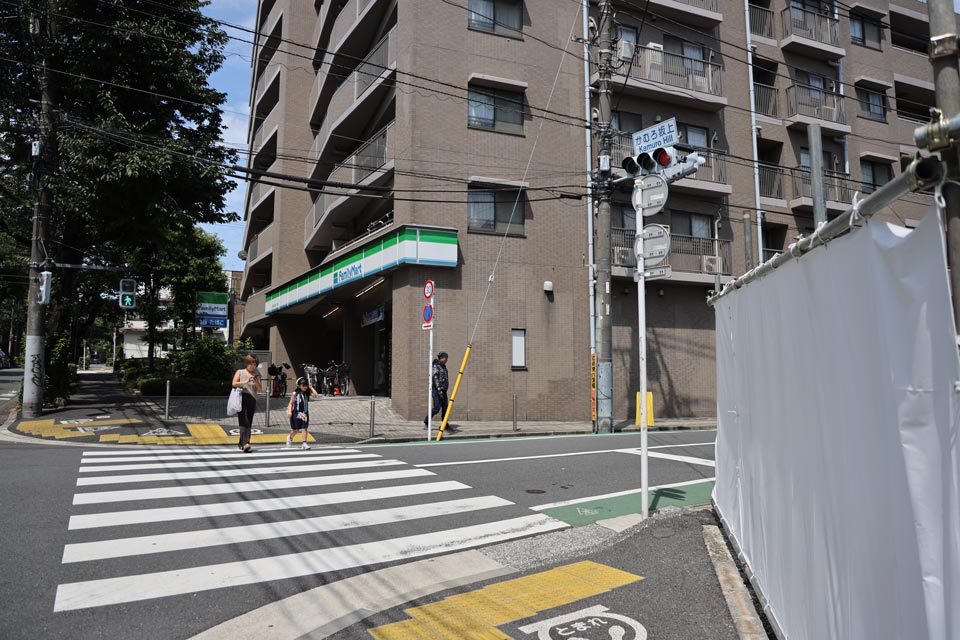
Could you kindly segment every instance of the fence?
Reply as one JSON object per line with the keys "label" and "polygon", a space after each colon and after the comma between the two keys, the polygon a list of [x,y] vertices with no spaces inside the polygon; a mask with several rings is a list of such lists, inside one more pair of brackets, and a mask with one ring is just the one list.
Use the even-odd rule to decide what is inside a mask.
{"label": "fence", "polygon": [[783,199],[783,185],[784,169],[778,166],[762,163],[758,163],[758,168],[761,196],[778,199]]}
{"label": "fence", "polygon": [[796,84],[787,88],[787,96],[789,112],[788,117],[800,115],[842,124],[847,122],[843,97],[839,94],[826,91],[817,87],[801,84]]}
{"label": "fence", "polygon": [[784,37],[788,37],[792,35],[814,40],[818,42],[839,48],[841,45],[839,25],[839,21],[831,16],[797,7],[788,7],[781,12]]}
{"label": "fence", "polygon": [[[673,233],[671,237],[670,253],[665,264],[669,264],[675,271],[701,274],[718,272],[724,275],[732,275],[731,245],[731,240],[687,236]],[[612,266],[634,268],[637,264],[634,250],[635,230],[626,228],[611,228]]]}
{"label": "fence", "polygon": [[778,117],[778,90],[774,87],[758,83],[754,83],[754,107],[757,112],[772,117]]}
{"label": "fence", "polygon": [[750,28],[751,34],[772,39],[774,38],[774,13],[769,9],[750,4],[749,9]]}
{"label": "fence", "polygon": [[[846,203],[851,203],[854,190],[851,186],[850,175],[838,172],[824,171],[824,196],[827,201]],[[792,176],[793,198],[812,197],[811,173],[809,169],[803,168],[796,168],[791,170]]]}
{"label": "fence", "polygon": [[[722,97],[722,68],[720,64],[667,52],[658,48],[637,46],[633,63],[629,68],[629,77],[661,83],[675,87],[682,88]],[[629,67],[625,65],[624,70]]]}

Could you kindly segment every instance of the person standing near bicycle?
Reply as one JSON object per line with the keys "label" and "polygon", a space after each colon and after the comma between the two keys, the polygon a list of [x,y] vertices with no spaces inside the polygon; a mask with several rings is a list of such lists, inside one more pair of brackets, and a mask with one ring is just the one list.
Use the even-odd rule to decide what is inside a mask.
{"label": "person standing near bicycle", "polygon": [[[438,411],[441,420],[446,413],[448,402],[448,397],[447,393],[449,384],[449,377],[446,365],[448,358],[448,353],[441,351],[433,361],[432,366],[431,387],[432,385],[431,404],[431,415],[437,415]],[[448,423],[447,430],[452,431],[457,431],[458,429]],[[428,425],[428,417],[423,419],[425,429]]]}
{"label": "person standing near bicycle", "polygon": [[242,402],[241,409],[238,413],[239,433],[239,441],[238,445],[241,451],[248,453],[252,451],[250,443],[253,421],[256,405],[256,395],[262,392],[262,385],[261,376],[258,370],[259,361],[256,356],[249,354],[244,359],[244,368],[236,370],[232,383],[232,387],[242,389]]}
{"label": "person standing near bicycle", "polygon": [[286,448],[292,448],[292,440],[298,431],[302,434],[301,449],[306,450],[310,448],[307,442],[307,432],[309,420],[309,398],[319,396],[317,392],[304,376],[297,379],[297,387],[291,395],[287,410],[287,415],[290,421],[291,431],[286,440]]}

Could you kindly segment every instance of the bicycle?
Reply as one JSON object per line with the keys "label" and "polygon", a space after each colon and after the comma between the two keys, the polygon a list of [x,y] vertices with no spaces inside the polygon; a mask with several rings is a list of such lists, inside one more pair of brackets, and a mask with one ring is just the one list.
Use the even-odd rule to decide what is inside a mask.
{"label": "bicycle", "polygon": [[287,375],[284,369],[290,369],[290,365],[286,362],[277,364],[270,364],[268,367],[268,374],[273,378],[271,397],[285,397],[287,392]]}

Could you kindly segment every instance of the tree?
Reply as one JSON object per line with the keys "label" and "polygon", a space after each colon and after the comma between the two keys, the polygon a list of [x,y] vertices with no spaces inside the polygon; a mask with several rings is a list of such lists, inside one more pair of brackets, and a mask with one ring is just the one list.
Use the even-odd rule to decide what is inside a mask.
{"label": "tree", "polygon": [[[43,61],[58,115],[56,167],[50,181],[55,200],[46,255],[57,262],[93,265],[128,265],[128,275],[148,284],[147,319],[154,337],[163,314],[159,304],[159,290],[173,282],[159,264],[185,240],[196,247],[195,226],[199,223],[237,221],[237,214],[225,211],[225,194],[233,187],[223,166],[235,162],[235,153],[219,144],[225,95],[209,86],[208,76],[222,64],[226,33],[199,12],[206,0],[35,0],[18,5],[0,2],[0,55],[18,62],[1,65],[0,98],[5,126],[0,162],[9,161],[10,169],[0,181],[3,221],[0,227],[0,247],[7,227],[21,257],[28,255],[22,219],[29,225],[28,197],[7,202],[5,186],[22,196],[32,166],[27,152],[40,120],[37,112]],[[49,336],[64,330],[65,320],[85,316],[87,328],[93,313],[115,303],[86,290],[107,284],[101,273],[66,270],[55,272],[54,300],[48,311]],[[83,337],[71,331],[71,341]]]}

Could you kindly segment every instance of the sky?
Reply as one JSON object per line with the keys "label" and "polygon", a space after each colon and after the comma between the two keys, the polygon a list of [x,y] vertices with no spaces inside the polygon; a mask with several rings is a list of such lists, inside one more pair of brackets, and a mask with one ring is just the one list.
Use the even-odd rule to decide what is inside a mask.
{"label": "sky", "polygon": [[[233,147],[246,145],[249,110],[249,95],[251,74],[252,34],[242,31],[225,27],[229,36],[238,38],[229,40],[225,50],[226,59],[222,68],[210,78],[211,86],[227,94],[223,117],[224,127],[223,142]],[[219,225],[203,224],[202,228],[218,236],[227,248],[222,260],[225,269],[242,271],[245,263],[236,256],[242,248],[244,225],[242,219],[246,186],[241,183],[227,195],[226,210],[236,212],[242,221]],[[211,18],[253,29],[255,22],[257,2],[253,0],[213,0],[202,12]],[[246,163],[246,156],[240,155],[240,164]]]}

